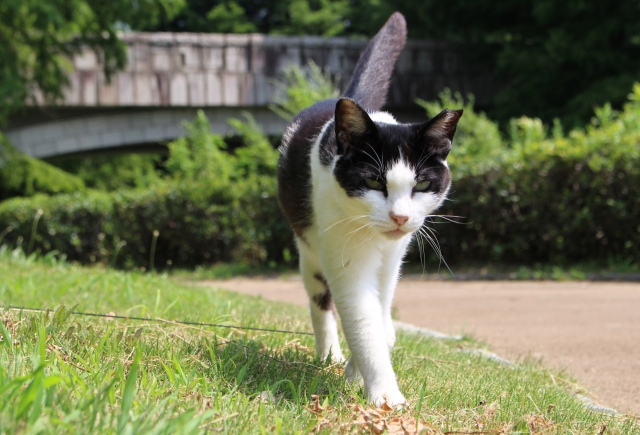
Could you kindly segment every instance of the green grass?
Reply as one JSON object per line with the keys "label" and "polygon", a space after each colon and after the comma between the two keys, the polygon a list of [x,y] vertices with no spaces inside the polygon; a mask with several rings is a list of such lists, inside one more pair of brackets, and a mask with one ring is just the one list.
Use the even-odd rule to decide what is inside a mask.
{"label": "green grass", "polygon": [[[39,259],[0,249],[0,303],[59,309],[48,314],[0,310],[0,434],[64,433],[137,434],[224,433],[252,434],[279,433],[370,433],[362,410],[367,408],[360,386],[345,383],[342,368],[315,360],[312,337],[159,323],[88,318],[69,314],[70,310],[153,317],[309,331],[310,325],[305,309],[223,291],[184,286],[169,277],[150,274],[128,273],[61,264],[52,256]],[[590,411],[569,391],[576,388],[571,379],[526,362],[510,368],[461,350],[478,346],[473,340],[437,340],[401,332],[392,356],[401,386],[412,406],[386,415],[390,432],[398,420],[423,422],[423,433],[469,432],[527,434],[536,433],[587,434],[640,434],[640,428],[633,417],[615,416]]]}

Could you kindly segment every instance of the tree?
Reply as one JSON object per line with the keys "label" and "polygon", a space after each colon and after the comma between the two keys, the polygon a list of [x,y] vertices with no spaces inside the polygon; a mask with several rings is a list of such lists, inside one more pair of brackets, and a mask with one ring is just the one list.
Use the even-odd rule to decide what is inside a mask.
{"label": "tree", "polygon": [[410,36],[455,41],[474,46],[475,61],[483,60],[493,67],[504,87],[497,97],[492,114],[502,120],[523,115],[540,117],[549,123],[557,116],[570,125],[582,124],[592,116],[594,107],[610,102],[616,107],[620,107],[631,90],[633,82],[640,79],[640,3],[636,1],[616,0],[601,2],[578,0],[557,1],[553,0],[477,0],[469,2],[443,2],[432,0],[383,0],[387,12],[395,7],[406,15]]}
{"label": "tree", "polygon": [[9,113],[16,111],[39,93],[45,101],[54,101],[61,97],[61,90],[68,82],[66,72],[69,67],[68,57],[86,47],[100,51],[107,75],[124,66],[126,59],[125,45],[118,39],[117,29],[148,27],[162,20],[167,20],[180,10],[185,0],[1,0],[0,5],[0,121],[4,121]]}
{"label": "tree", "polygon": [[152,26],[142,28],[140,30],[230,33],[238,33],[301,34],[332,36],[347,32],[348,23],[347,18],[351,9],[349,0],[186,0],[185,6],[174,18]]}

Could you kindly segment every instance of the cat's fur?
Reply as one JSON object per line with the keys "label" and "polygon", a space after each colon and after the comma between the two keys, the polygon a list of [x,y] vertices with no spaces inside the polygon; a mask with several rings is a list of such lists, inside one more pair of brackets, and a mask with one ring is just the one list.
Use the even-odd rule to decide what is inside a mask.
{"label": "cat's fur", "polygon": [[385,103],[392,70],[406,40],[406,24],[403,16],[396,12],[370,42],[360,58],[343,98],[321,101],[300,112],[283,135],[278,171],[279,197],[282,208],[294,231],[300,255],[300,269],[308,295],[318,355],[321,359],[344,360],[340,347],[335,312],[337,308],[352,356],[345,369],[349,380],[363,378],[369,402],[379,405],[385,401],[392,406],[404,403],[405,399],[399,390],[390,359],[390,351],[396,339],[391,317],[391,305],[403,257],[414,232],[422,226],[424,219],[444,201],[450,185],[450,174],[446,160],[462,110],[454,111],[446,110],[431,120],[420,124],[400,124],[388,113],[379,111]]}

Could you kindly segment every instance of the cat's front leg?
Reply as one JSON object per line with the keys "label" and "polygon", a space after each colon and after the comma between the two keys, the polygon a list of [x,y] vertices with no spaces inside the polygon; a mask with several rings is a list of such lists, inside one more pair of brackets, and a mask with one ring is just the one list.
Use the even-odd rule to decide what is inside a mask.
{"label": "cat's front leg", "polygon": [[405,404],[405,399],[399,390],[391,362],[382,309],[377,289],[377,281],[373,272],[366,267],[359,267],[354,262],[341,271],[337,269],[331,278],[330,283],[334,297],[334,301],[340,315],[343,328],[352,356],[350,367],[360,372],[364,382],[365,392],[370,403],[380,406],[386,401],[391,406]]}
{"label": "cat's front leg", "polygon": [[401,240],[396,242],[388,247],[386,251],[386,255],[382,258],[382,263],[379,275],[380,289],[379,293],[382,309],[388,346],[391,350],[395,344],[396,336],[392,318],[392,309],[393,299],[400,275],[402,260],[406,252],[409,243],[411,239],[408,235]]}

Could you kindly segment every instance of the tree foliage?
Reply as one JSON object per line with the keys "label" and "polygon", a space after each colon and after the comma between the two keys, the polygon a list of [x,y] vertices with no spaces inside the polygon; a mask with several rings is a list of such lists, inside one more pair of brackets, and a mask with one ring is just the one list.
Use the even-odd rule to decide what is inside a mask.
{"label": "tree foliage", "polygon": [[172,17],[183,5],[183,0],[2,0],[0,4],[0,122],[10,113],[19,109],[39,93],[45,101],[54,101],[62,96],[62,87],[68,83],[66,73],[70,65],[68,60],[70,56],[84,48],[88,47],[99,51],[107,75],[124,66],[126,59],[125,45],[118,39],[117,30],[128,27],[139,28],[150,27],[162,20]]}
{"label": "tree foliage", "polygon": [[522,116],[538,117],[548,124],[558,117],[568,126],[582,125],[589,121],[594,109],[609,102],[618,109],[625,102],[634,82],[640,78],[640,3],[623,0],[613,0],[609,2],[592,2],[580,0],[569,0],[562,2],[551,0],[494,1],[480,0],[469,2],[443,2],[432,0],[360,0],[378,8],[377,18],[370,21],[372,27],[362,32],[371,35],[380,26],[381,20],[395,10],[402,12],[406,18],[410,37],[435,39],[459,42],[468,47],[469,61],[473,63],[485,63],[493,69],[502,87],[489,114],[505,123],[511,118]]}
{"label": "tree foliage", "polygon": [[147,30],[229,33],[260,33],[301,35],[305,34],[331,36],[344,34],[348,25],[348,17],[351,9],[349,0],[186,0],[185,7],[173,18],[157,25],[143,28]]}
{"label": "tree foliage", "polygon": [[494,70],[503,86],[491,114],[503,121],[524,115],[538,117],[548,124],[557,116],[570,126],[587,123],[595,107],[610,102],[619,109],[626,100],[634,82],[640,78],[640,3],[623,0],[613,0],[609,2],[594,2],[579,0],[569,0],[562,2],[547,0],[448,2],[429,0],[383,0],[387,15],[395,7],[406,15],[410,37],[441,39],[460,42],[472,46],[473,62],[487,62]]}
{"label": "tree foliage", "polygon": [[349,35],[373,36],[393,11],[398,10],[407,18],[410,37],[454,41],[469,47],[470,62],[486,64],[492,68],[503,86],[489,114],[505,122],[511,118],[524,115],[538,117],[548,124],[555,118],[560,118],[570,126],[587,123],[595,107],[608,102],[619,108],[626,99],[633,83],[640,75],[640,3],[621,0],[606,2],[586,2],[582,0],[569,0],[560,3],[550,0],[447,2],[428,0],[188,0],[176,18],[145,29],[156,30],[242,33],[255,32],[278,34]]}

